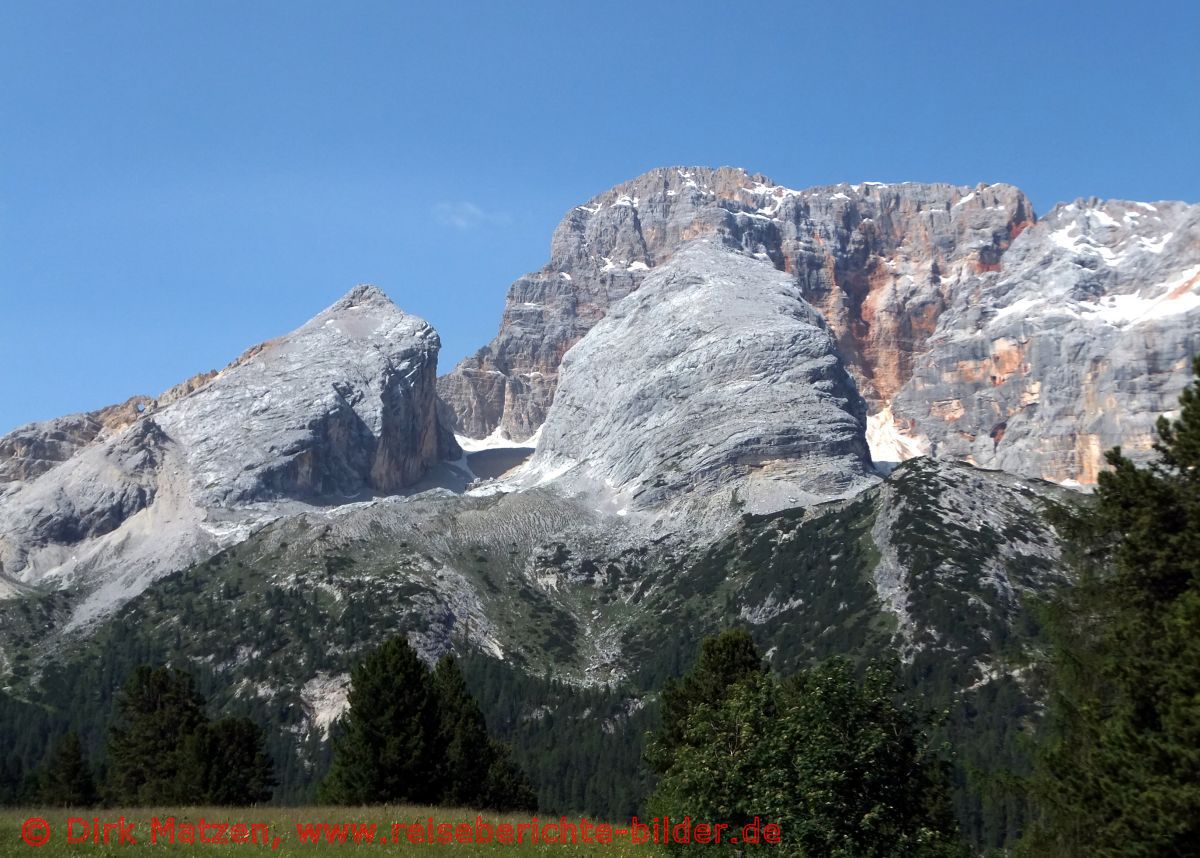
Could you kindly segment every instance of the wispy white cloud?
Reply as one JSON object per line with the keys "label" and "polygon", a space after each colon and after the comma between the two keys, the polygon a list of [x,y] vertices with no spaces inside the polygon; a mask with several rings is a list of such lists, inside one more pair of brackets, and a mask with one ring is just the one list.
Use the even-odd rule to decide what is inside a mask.
{"label": "wispy white cloud", "polygon": [[456,202],[439,202],[433,208],[433,216],[438,223],[460,230],[470,230],[485,226],[502,226],[511,223],[511,216],[503,212],[487,211],[477,204],[469,201],[458,201]]}

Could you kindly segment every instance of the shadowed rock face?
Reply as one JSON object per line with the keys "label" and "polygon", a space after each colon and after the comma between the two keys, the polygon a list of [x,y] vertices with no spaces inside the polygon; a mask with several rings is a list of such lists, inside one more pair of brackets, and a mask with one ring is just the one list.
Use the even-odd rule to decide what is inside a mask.
{"label": "shadowed rock face", "polygon": [[498,428],[513,440],[525,440],[540,426],[555,395],[561,358],[624,296],[637,289],[649,271],[669,260],[683,243],[709,236],[756,256],[791,275],[807,301],[824,315],[852,374],[873,407],[885,403],[908,378],[914,356],[920,353],[959,281],[995,268],[1011,240],[1034,221],[1031,205],[1017,189],[1004,185],[963,188],[947,185],[841,185],[795,192],[738,169],[668,168],[656,170],[614,188],[569,212],[554,232],[549,265],[511,285],[498,337],[439,381],[444,421],[460,434],[480,439]]}
{"label": "shadowed rock face", "polygon": [[1092,200],[1059,207],[1017,239],[1002,258],[1002,268],[959,292],[938,321],[937,329],[891,409],[901,430],[921,437],[935,455],[1057,481],[1095,482],[1104,451],[1117,444],[1136,458],[1150,451],[1156,417],[1173,409],[1189,378],[1191,360],[1200,347],[1200,206],[1172,203],[1148,204]]}
{"label": "shadowed rock face", "polygon": [[744,512],[764,512],[850,493],[871,483],[870,462],[864,437],[865,405],[838,354],[832,334],[789,276],[714,239],[693,241],[644,279],[640,289],[620,302],[563,359],[558,393],[547,417],[536,452],[522,478],[525,483],[551,479],[560,490],[583,492],[620,513],[647,511],[677,517],[676,526],[724,525]]}
{"label": "shadowed rock face", "polygon": [[320,498],[353,495],[363,491],[395,492],[417,482],[440,456],[434,389],[439,339],[430,324],[402,312],[377,288],[360,286],[297,331],[262,346],[204,386],[160,412],[157,419],[186,452],[195,492],[209,505],[222,505],[277,495]]}
{"label": "shadowed rock face", "polygon": [[437,425],[435,383],[439,338],[427,322],[402,312],[377,288],[362,285],[293,333],[250,350],[222,372],[199,375],[155,400],[140,398],[125,407],[25,427],[0,441],[1,463],[11,477],[0,496],[0,573],[30,584],[47,576],[111,584],[115,567],[127,567],[133,579],[120,582],[125,596],[149,579],[214,549],[227,537],[240,538],[249,524],[276,515],[286,502],[329,504],[376,493],[395,493],[417,483],[435,461],[458,454],[452,438]]}

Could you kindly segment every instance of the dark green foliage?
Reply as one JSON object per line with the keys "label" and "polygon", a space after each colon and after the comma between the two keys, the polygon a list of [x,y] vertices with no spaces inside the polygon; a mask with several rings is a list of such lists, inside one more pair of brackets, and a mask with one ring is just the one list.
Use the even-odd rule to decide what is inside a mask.
{"label": "dark green foliage", "polygon": [[507,747],[491,738],[481,709],[468,690],[461,670],[452,656],[444,656],[433,670],[433,685],[438,711],[438,729],[437,746],[440,752],[438,780],[442,787],[439,801],[441,805],[497,809],[536,810],[536,795],[521,771],[510,758]]}
{"label": "dark green foliage", "polygon": [[661,727],[647,751],[647,760],[657,772],[662,773],[671,765],[675,751],[683,741],[689,715],[701,704],[718,705],[732,686],[764,673],[766,669],[761,655],[749,633],[742,629],[729,629],[702,642],[698,659],[690,671],[680,679],[669,678],[661,694]]}
{"label": "dark green foliage", "polygon": [[[835,659],[782,681],[754,670],[712,700],[697,702],[687,715],[679,742],[649,806],[653,815],[728,823],[735,831],[756,818],[778,824],[783,835],[781,854],[827,858],[869,858],[887,856],[952,856],[965,854],[965,847],[958,843],[948,796],[948,766],[929,752],[924,725],[911,706],[900,702],[896,670],[877,664],[868,665],[860,681],[849,661]],[[692,846],[695,851],[713,851],[713,846]]]}
{"label": "dark green foliage", "polygon": [[331,769],[319,792],[322,800],[337,804],[406,803],[432,804],[439,798],[438,711],[430,674],[404,636],[400,634],[369,654],[351,674],[348,711],[341,721],[341,733],[336,739]]}
{"label": "dark green foliage", "polygon": [[210,722],[204,712],[205,700],[196,690],[192,675],[164,667],[140,666],[130,675],[117,699],[117,713],[108,748],[108,800],[114,803],[130,805],[159,803],[245,805],[269,800],[274,782],[272,763],[265,750],[263,730],[246,718],[231,718]]}
{"label": "dark green foliage", "polygon": [[536,805],[542,813],[584,814],[593,818],[620,820],[642,813],[642,805],[651,785],[642,760],[642,736],[656,718],[656,708],[646,705],[631,689],[623,686],[582,688],[543,677],[532,676],[509,664],[480,654],[463,658],[462,666],[468,683],[482,705],[493,733],[511,744],[537,788]]}
{"label": "dark green foliage", "polygon": [[248,718],[234,717],[200,725],[189,740],[189,770],[185,776],[196,784],[198,794],[204,797],[204,802],[225,806],[244,806],[269,801],[275,782],[271,760],[266,751],[264,731]]}
{"label": "dark green foliage", "polygon": [[488,754],[479,753],[481,748],[489,747],[489,739],[484,716],[467,689],[461,670],[451,655],[440,659],[432,673],[438,711],[438,744],[443,750],[439,763],[438,780],[444,784],[443,799],[447,805],[459,807],[476,806],[485,790],[491,761]]}
{"label": "dark green foliage", "polygon": [[48,762],[40,777],[39,801],[43,804],[60,807],[86,807],[96,804],[98,797],[94,779],[77,733],[71,731],[60,738],[53,748]]}
{"label": "dark green foliage", "polygon": [[[1023,847],[1027,855],[1090,856],[1177,856],[1200,854],[1200,390],[1195,382],[1180,396],[1181,416],[1175,423],[1160,418],[1156,461],[1138,468],[1117,449],[1107,454],[1112,470],[1100,475],[1094,506],[1064,520],[1079,573],[1078,584],[1049,603],[1045,611],[1054,646],[1049,713],[1031,789],[1037,816]],[[1200,358],[1193,371],[1200,376]]]}
{"label": "dark green foliage", "polygon": [[39,783],[35,773],[41,768],[53,736],[65,731],[53,714],[42,707],[15,698],[6,692],[0,692],[0,805],[31,804],[39,798]]}
{"label": "dark green foliage", "polygon": [[205,721],[203,698],[196,692],[193,678],[189,674],[163,667],[142,666],[136,669],[125,685],[117,701],[117,724],[112,728],[108,756],[109,775],[108,792],[113,802],[130,805],[161,803],[193,803],[201,799],[194,781],[183,775],[190,770],[189,739]]}
{"label": "dark green foliage", "polygon": [[535,794],[519,768],[511,761],[507,749],[489,736],[481,710],[469,693],[460,670],[452,658],[443,658],[432,673],[424,666],[404,636],[396,636],[374,651],[352,672],[348,711],[342,721],[329,774],[320,791],[321,799],[339,804],[394,803],[401,802],[479,807],[501,810],[534,810]]}

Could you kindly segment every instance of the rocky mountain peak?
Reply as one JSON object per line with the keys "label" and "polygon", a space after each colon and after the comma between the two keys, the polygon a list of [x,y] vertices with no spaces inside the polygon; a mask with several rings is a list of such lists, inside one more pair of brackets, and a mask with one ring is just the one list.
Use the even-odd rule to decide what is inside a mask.
{"label": "rocky mountain peak", "polygon": [[837,353],[834,337],[788,276],[762,261],[710,239],[696,239],[647,276],[638,291],[625,299],[564,357],[559,391],[548,414],[535,455],[519,479],[529,486],[551,479],[560,491],[578,492],[591,499],[586,504],[623,515],[645,513],[677,529],[721,527],[746,512],[760,513],[848,494],[869,484],[872,478],[864,434],[865,406]]}
{"label": "rocky mountain peak", "polygon": [[388,308],[403,312],[382,289],[372,284],[359,284],[351,289],[341,298],[324,311],[320,316],[335,315],[344,311],[363,307]]}
{"label": "rocky mountain peak", "polygon": [[799,191],[776,185],[764,176],[733,168],[672,167],[654,170],[611,189],[568,211],[554,233],[548,266],[518,280],[511,287],[497,338],[438,381],[445,422],[464,437],[481,438],[496,433],[518,441],[530,437],[543,422],[554,397],[561,358],[621,299],[638,289],[645,276],[690,241],[706,237],[755,257],[788,274],[830,324],[853,376],[874,409],[883,406],[909,377],[913,356],[919,353],[958,284],[980,272],[994,271],[1012,240],[1035,221],[1032,206],[1019,190],[1009,185],[842,184]]}
{"label": "rocky mountain peak", "polygon": [[[200,374],[156,400],[139,399],[122,408],[26,427],[0,440],[3,471],[13,477],[0,496],[0,574],[29,585],[50,577],[87,587],[102,579],[110,598],[138,591],[147,581],[244,534],[246,528],[296,505],[321,505],[403,491],[420,481],[433,464],[458,450],[438,425],[435,386],[439,338],[428,322],[402,311],[375,286],[359,286],[295,331],[252,348],[220,372]],[[113,565],[122,566],[122,575],[113,579]]]}

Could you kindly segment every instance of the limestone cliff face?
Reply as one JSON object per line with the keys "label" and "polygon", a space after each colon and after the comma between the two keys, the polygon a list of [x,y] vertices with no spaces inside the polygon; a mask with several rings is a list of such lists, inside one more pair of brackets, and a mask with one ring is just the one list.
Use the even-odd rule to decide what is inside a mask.
{"label": "limestone cliff face", "polygon": [[1092,200],[1059,207],[1018,238],[1002,258],[1000,270],[965,284],[938,321],[937,329],[891,407],[899,431],[922,439],[933,454],[1051,480],[1092,484],[1103,465],[1102,452],[1118,444],[1137,458],[1151,450],[1154,420],[1176,407],[1176,399],[1190,377],[1190,361],[1200,348],[1200,206],[1172,203],[1151,204]]}
{"label": "limestone cliff face", "polygon": [[150,579],[244,534],[251,527],[293,504],[329,504],[378,493],[397,493],[419,481],[434,462],[457,453],[452,437],[438,426],[436,400],[437,333],[425,321],[402,312],[377,288],[360,286],[295,332],[251,350],[221,372],[197,376],[156,399],[139,398],[121,407],[23,428],[0,441],[7,482],[0,498],[0,575],[31,585],[50,577],[62,583],[103,584],[115,596],[128,596]]}
{"label": "limestone cliff face", "polygon": [[554,397],[561,358],[624,296],[637,289],[649,271],[669,260],[684,242],[710,236],[766,261],[791,276],[805,298],[824,315],[852,374],[873,407],[885,403],[908,378],[914,356],[920,352],[959,283],[979,272],[993,270],[1012,239],[1033,222],[1033,210],[1020,191],[1005,184],[964,188],[947,185],[842,185],[798,191],[776,186],[764,177],[729,168],[668,168],[656,170],[616,187],[573,209],[555,230],[548,266],[515,282],[510,289],[499,333],[493,342],[438,381],[445,422],[463,435],[480,439],[498,429],[507,437],[523,441],[541,424]]}
{"label": "limestone cliff face", "polygon": [[525,485],[551,481],[559,491],[579,492],[593,499],[590,504],[619,514],[648,513],[680,530],[725,525],[745,512],[762,513],[852,493],[873,481],[864,433],[865,405],[839,356],[833,335],[788,275],[715,239],[694,240],[646,277],[638,291],[618,303],[563,359],[560,388],[548,415],[534,456],[520,479]]}
{"label": "limestone cliff face", "polygon": [[435,330],[421,319],[403,313],[375,287],[359,287],[298,330],[252,351],[211,381],[155,415],[157,420],[185,451],[196,494],[211,506],[281,495],[300,497],[351,496],[366,490],[390,493],[414,484],[440,456],[435,399],[436,358],[440,343]]}
{"label": "limestone cliff face", "polygon": [[897,461],[923,452],[1054,480],[1091,484],[1103,465],[1103,451],[1117,443],[1136,455],[1149,451],[1156,416],[1173,408],[1197,349],[1198,207],[1179,203],[1080,202],[1057,208],[1040,224],[1022,192],[1008,185],[860,184],[793,190],[737,169],[665,168],[624,183],[571,210],[556,229],[547,267],[512,284],[497,338],[438,381],[444,422],[462,436],[527,439],[542,425],[555,398],[563,356],[656,269],[694,239],[709,238],[787,273],[806,302],[820,313],[872,414],[867,430],[877,457]]}

